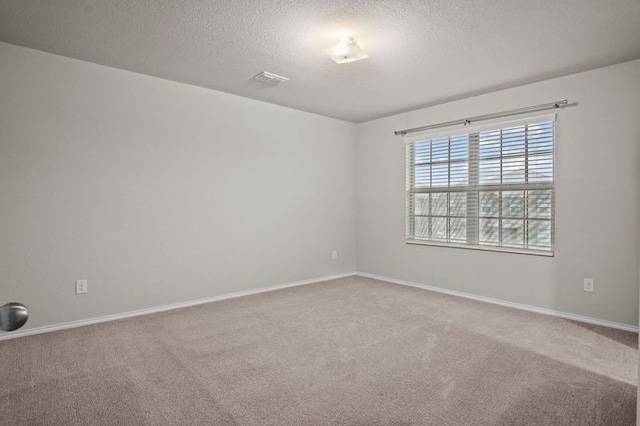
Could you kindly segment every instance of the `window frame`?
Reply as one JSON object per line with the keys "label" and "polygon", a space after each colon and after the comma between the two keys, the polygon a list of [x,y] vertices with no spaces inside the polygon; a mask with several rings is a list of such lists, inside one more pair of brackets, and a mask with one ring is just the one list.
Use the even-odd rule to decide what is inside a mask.
{"label": "window frame", "polygon": [[[406,147],[406,204],[405,208],[406,232],[406,243],[410,245],[420,245],[466,249],[553,257],[555,253],[555,198],[557,133],[556,128],[556,114],[548,114],[543,116],[528,117],[516,120],[495,120],[483,125],[465,127],[456,129],[424,132],[404,136]],[[528,126],[550,122],[551,148],[535,155],[551,155],[551,180],[542,182],[529,182],[529,152],[527,144],[528,136],[525,136],[525,145],[522,156],[525,160],[522,169],[525,177],[524,182],[512,183],[481,184],[480,163],[480,132],[501,131],[524,125]],[[432,173],[430,168],[429,185],[418,188],[416,184],[416,174],[415,147],[417,142],[434,141],[439,138],[448,138],[449,154],[446,164],[453,163],[451,157],[451,139],[466,136],[468,141],[467,150],[468,175],[465,185],[451,186],[451,169],[448,165],[449,174],[446,186],[433,186]],[[445,233],[447,241],[435,240],[433,236],[427,237],[416,237],[416,217],[429,217],[429,234],[432,234],[432,197],[429,196],[429,214],[416,214],[416,194],[442,194],[446,194],[447,206]],[[523,242],[521,247],[505,245],[502,236],[505,217],[502,213],[503,203],[503,192],[522,191],[522,217],[506,217],[507,220],[522,220],[523,224],[522,236]],[[499,195],[499,213],[497,217],[499,237],[497,246],[480,242],[481,229],[480,221],[492,219],[481,214],[480,193],[495,192]],[[451,215],[450,198],[453,193],[467,193],[465,212],[464,232],[465,242],[451,241],[450,219],[459,217]],[[549,249],[529,248],[528,233],[532,222],[549,221]],[[549,195],[549,218],[537,217],[528,210],[528,203],[531,195],[530,191],[546,191]],[[501,132],[500,139],[500,146],[504,145],[504,138]],[[502,161],[506,157],[501,152],[498,158]],[[504,174],[501,165],[500,178],[502,182]],[[428,163],[432,165],[434,161],[432,155]],[[470,225],[470,220],[476,223]],[[525,135],[528,130],[525,126]]]}

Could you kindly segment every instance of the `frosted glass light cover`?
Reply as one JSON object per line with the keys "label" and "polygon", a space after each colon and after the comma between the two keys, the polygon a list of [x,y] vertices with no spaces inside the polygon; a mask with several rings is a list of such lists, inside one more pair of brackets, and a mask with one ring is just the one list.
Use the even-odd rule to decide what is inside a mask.
{"label": "frosted glass light cover", "polygon": [[370,56],[362,50],[354,39],[350,38],[342,38],[336,46],[323,49],[324,52],[333,60],[338,64],[347,63],[367,58]]}

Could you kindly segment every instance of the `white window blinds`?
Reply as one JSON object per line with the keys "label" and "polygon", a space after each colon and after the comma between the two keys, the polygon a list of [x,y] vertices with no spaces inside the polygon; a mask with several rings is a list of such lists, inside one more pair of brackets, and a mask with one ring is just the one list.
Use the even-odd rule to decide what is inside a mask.
{"label": "white window blinds", "polygon": [[555,114],[545,116],[462,129],[448,132],[405,135],[407,168],[407,243],[430,244],[549,255],[553,254],[554,238],[554,132]]}

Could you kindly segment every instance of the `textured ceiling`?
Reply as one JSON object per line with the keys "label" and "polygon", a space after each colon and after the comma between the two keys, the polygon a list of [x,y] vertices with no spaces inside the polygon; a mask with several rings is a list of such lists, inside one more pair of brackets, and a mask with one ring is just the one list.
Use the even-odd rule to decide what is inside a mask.
{"label": "textured ceiling", "polygon": [[[640,58],[640,0],[352,0],[237,0],[231,1],[209,0],[0,0],[0,41],[222,91],[354,122],[364,121],[420,107],[593,68]],[[371,58],[338,66],[321,51],[335,43],[341,34],[353,36]],[[251,77],[264,70],[291,78],[279,88],[255,81]]]}

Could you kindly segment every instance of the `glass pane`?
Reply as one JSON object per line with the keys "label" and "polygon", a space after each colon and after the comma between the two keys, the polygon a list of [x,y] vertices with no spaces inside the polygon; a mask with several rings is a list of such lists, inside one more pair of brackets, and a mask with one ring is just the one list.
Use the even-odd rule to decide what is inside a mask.
{"label": "glass pane", "polygon": [[517,217],[522,218],[524,214],[524,195],[522,191],[504,191],[502,194],[502,217]]}
{"label": "glass pane", "polygon": [[447,218],[432,218],[432,240],[446,241],[447,233]]}
{"label": "glass pane", "polygon": [[415,143],[414,147],[414,159],[416,163],[422,163],[430,161],[430,141],[421,141]]}
{"label": "glass pane", "polygon": [[503,158],[502,171],[502,183],[523,183],[525,175],[525,156],[519,156],[517,157]]}
{"label": "glass pane", "polygon": [[448,163],[441,164],[432,164],[432,187],[447,187],[449,182],[448,173]]}
{"label": "glass pane", "polygon": [[415,187],[430,187],[431,183],[430,176],[430,165],[422,165],[420,166],[415,166]]}
{"label": "glass pane", "polygon": [[432,205],[431,204],[432,210],[432,215],[441,216],[447,216],[447,193],[433,193],[431,201]]}
{"label": "glass pane", "polygon": [[529,157],[529,171],[528,169],[529,182],[548,182],[553,180],[553,158],[551,154],[544,154],[540,155],[533,155]]}
{"label": "glass pane", "polygon": [[458,192],[449,194],[450,202],[450,211],[449,216],[461,216],[466,217],[466,213],[467,195],[465,192]]}
{"label": "glass pane", "polygon": [[490,160],[480,160],[479,165],[479,180],[480,184],[500,184],[500,159],[492,159]]}
{"label": "glass pane", "polygon": [[495,245],[499,244],[499,219],[480,219],[480,227],[479,240],[480,244]]}
{"label": "glass pane", "polygon": [[524,246],[524,220],[516,220],[504,219],[502,222],[502,246],[520,247]]}
{"label": "glass pane", "polygon": [[429,194],[415,194],[415,202],[414,200],[415,208],[415,215],[429,215]]}
{"label": "glass pane", "polygon": [[497,157],[500,155],[501,149],[501,134],[500,129],[496,131],[484,132],[480,132],[479,137],[479,154],[480,158]]}
{"label": "glass pane", "polygon": [[450,241],[455,242],[466,242],[466,218],[450,218]]}
{"label": "glass pane", "polygon": [[551,208],[552,190],[536,190],[534,191],[527,191],[528,203],[528,218],[551,218]]}
{"label": "glass pane", "polygon": [[551,222],[547,220],[528,220],[528,242],[529,248],[538,249],[549,249],[551,246]]}
{"label": "glass pane", "polygon": [[468,162],[461,162],[459,163],[451,163],[450,172],[450,186],[454,186],[467,185],[468,183]]}
{"label": "glass pane", "polygon": [[542,123],[528,126],[528,150],[530,154],[543,151],[549,151],[553,149],[553,122]]}
{"label": "glass pane", "polygon": [[414,236],[417,238],[429,238],[429,217],[415,217],[415,225]]}
{"label": "glass pane", "polygon": [[432,161],[444,161],[448,160],[449,156],[449,140],[446,136],[445,138],[434,139],[431,141],[432,145]]}
{"label": "glass pane", "polygon": [[490,216],[497,217],[499,214],[498,206],[499,200],[499,193],[496,191],[492,191],[490,192],[487,191],[479,193],[479,216]]}
{"label": "glass pane", "polygon": [[451,148],[450,159],[453,160],[457,160],[468,159],[468,135],[465,135],[452,138],[450,144]]}
{"label": "glass pane", "polygon": [[517,154],[523,155],[525,151],[525,126],[517,126],[519,127],[507,128],[503,129],[502,136],[502,156],[519,155]]}

